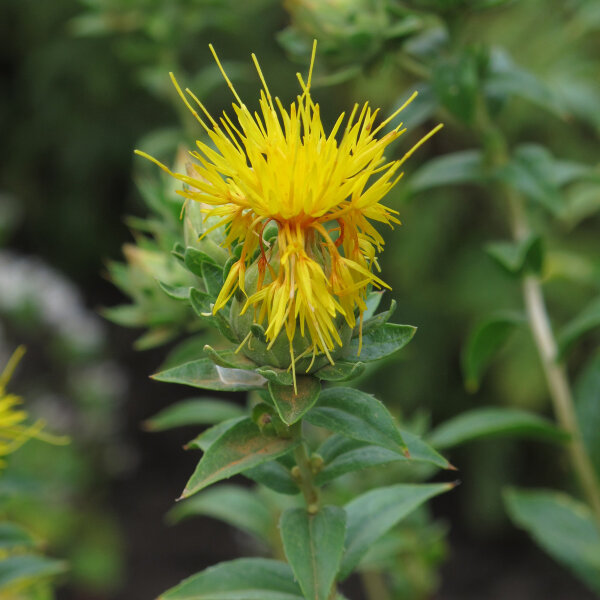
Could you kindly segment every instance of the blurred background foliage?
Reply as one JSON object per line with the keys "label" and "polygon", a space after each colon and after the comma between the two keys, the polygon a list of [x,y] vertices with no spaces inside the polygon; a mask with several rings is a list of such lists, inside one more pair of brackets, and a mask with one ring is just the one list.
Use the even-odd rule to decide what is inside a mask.
{"label": "blurred background foliage", "polygon": [[[325,122],[332,126],[338,114],[367,99],[388,115],[417,88],[420,96],[401,116],[409,129],[391,151],[398,156],[439,120],[447,126],[407,164],[407,175],[386,202],[400,211],[403,227],[385,234],[387,243],[381,266],[399,305],[395,320],[419,326],[418,335],[402,356],[360,382],[397,412],[427,428],[477,406],[510,406],[551,416],[548,393],[530,334],[517,329],[477,387],[465,388],[460,362],[469,330],[497,310],[522,310],[519,285],[483,248],[509,236],[506,206],[476,168],[478,149],[490,150],[489,121],[500,130],[515,159],[508,177],[533,202],[528,214],[533,231],[544,239],[543,276],[549,309],[556,327],[566,324],[600,293],[600,184],[597,176],[600,127],[600,6],[596,0],[410,0],[251,0],[55,0],[5,0],[0,6],[1,84],[0,125],[4,150],[0,170],[0,352],[5,359],[19,342],[28,345],[30,359],[14,386],[56,431],[71,434],[71,446],[41,449],[34,441],[10,462],[11,477],[35,487],[9,508],[12,518],[34,529],[54,556],[67,558],[71,571],[57,595],[64,599],[151,597],[204,565],[241,554],[235,549],[249,543],[224,526],[204,519],[168,528],[162,522],[194,461],[178,449],[192,433],[141,433],[139,423],[184,394],[145,379],[164,359],[164,349],[151,349],[190,331],[189,314],[154,283],[158,268],[182,285],[173,267],[160,258],[178,238],[178,206],[167,202],[174,189],[131,152],[136,146],[172,164],[182,142],[189,146],[200,133],[168,81],[170,70],[216,114],[232,101],[206,46],[212,41],[241,96],[250,104],[260,87],[248,56],[255,51],[273,92],[286,100],[297,94],[296,69],[305,70],[312,38],[320,41],[314,82]],[[475,441],[450,452],[464,485],[432,503],[436,517],[450,527],[438,598],[588,598],[587,591],[509,524],[501,497],[506,484],[563,489],[577,495],[564,451],[527,440]],[[573,380],[587,367],[587,377],[576,387],[590,389],[597,380],[599,336],[588,332],[567,356]],[[399,598],[431,597],[445,543],[437,542],[441,524],[422,551],[420,591],[399,592]],[[100,319],[94,311],[126,302],[107,279],[108,272],[127,296],[134,296],[136,312],[106,313],[117,322],[137,327],[131,334]],[[563,165],[560,160],[597,169],[562,183],[553,177]],[[439,162],[443,155],[465,151],[455,163]],[[599,404],[586,422],[593,432]],[[129,267],[118,265],[122,244]],[[136,339],[142,354],[129,350]]]}

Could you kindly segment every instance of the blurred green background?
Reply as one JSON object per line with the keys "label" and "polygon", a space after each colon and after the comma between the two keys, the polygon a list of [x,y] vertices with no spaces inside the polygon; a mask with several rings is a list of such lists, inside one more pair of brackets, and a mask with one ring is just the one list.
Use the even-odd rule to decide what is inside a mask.
{"label": "blurred green background", "polygon": [[[297,94],[296,69],[305,70],[310,39],[319,39],[314,95],[321,104],[326,128],[355,102],[369,101],[389,114],[417,87],[422,95],[403,117],[409,130],[391,150],[398,157],[441,119],[447,126],[408,162],[406,177],[386,201],[399,211],[404,226],[385,233],[387,244],[381,267],[399,305],[395,320],[419,326],[419,333],[406,352],[360,384],[405,417],[437,424],[467,409],[486,405],[516,406],[550,416],[548,396],[533,346],[526,332],[516,333],[474,395],[464,390],[459,357],[470,327],[492,310],[519,308],[519,286],[498,268],[482,248],[487,242],[507,237],[505,208],[482,186],[413,186],[410,176],[434,157],[479,146],[477,135],[469,120],[468,76],[455,65],[469,55],[522,66],[522,79],[507,89],[496,82],[497,121],[511,144],[537,143],[562,158],[598,166],[600,122],[600,2],[594,1],[319,0],[162,0],[4,0],[0,5],[0,127],[3,151],[0,166],[0,357],[3,363],[17,343],[30,349],[15,385],[35,413],[44,414],[53,429],[73,435],[71,447],[52,448],[33,442],[13,461],[20,478],[28,474],[37,486],[14,511],[48,541],[48,553],[69,559],[72,568],[56,595],[64,600],[151,598],[177,581],[207,565],[243,554],[248,542],[226,526],[204,518],[169,527],[163,519],[196,460],[181,450],[191,432],[155,434],[143,432],[139,423],[186,392],[147,380],[166,355],[163,347],[136,352],[132,345],[143,331],[126,330],[101,319],[98,309],[125,301],[106,275],[106,261],[121,259],[123,244],[133,240],[124,216],[148,214],[134,183],[140,176],[158,178],[154,168],[132,154],[136,146],[172,164],[178,147],[201,134],[168,82],[171,69],[215,114],[232,101],[206,46],[212,41],[240,95],[250,104],[260,88],[249,57],[255,51],[273,93],[289,101]],[[500,490],[508,484],[574,489],[564,453],[552,446],[512,440],[476,441],[452,452],[450,458],[459,468],[462,487],[433,502],[433,513],[449,526],[449,549],[436,599],[585,599],[593,596],[507,522]],[[555,222],[534,211],[534,228],[544,234],[549,251],[548,304],[556,323],[566,322],[600,291],[600,185],[582,185],[567,192],[568,216]],[[420,65],[406,59],[410,54],[428,58],[449,79],[442,91],[425,84]],[[568,365],[575,375],[598,348],[598,337],[591,333],[573,351]],[[443,95],[453,85],[459,92],[452,100]],[[350,586],[348,596],[361,598]]]}

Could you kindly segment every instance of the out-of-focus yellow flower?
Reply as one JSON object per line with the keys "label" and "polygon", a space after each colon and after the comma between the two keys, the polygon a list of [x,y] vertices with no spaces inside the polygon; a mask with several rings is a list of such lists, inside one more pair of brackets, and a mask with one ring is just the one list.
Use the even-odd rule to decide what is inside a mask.
{"label": "out-of-focus yellow flower", "polygon": [[21,345],[14,352],[0,376],[0,468],[4,465],[3,457],[13,452],[32,437],[36,437],[44,426],[43,421],[38,421],[32,425],[25,425],[28,416],[26,411],[19,408],[23,401],[20,397],[6,392],[6,387],[18,363],[26,351]]}
{"label": "out-of-focus yellow flower", "polygon": [[[242,101],[224,71],[212,46],[211,51],[236,101],[233,105],[234,120],[227,113],[215,120],[190,90],[185,91],[200,109],[198,114],[171,74],[179,94],[211,139],[214,148],[198,140],[198,151],[189,152],[197,160],[186,174],[176,173],[144,152],[136,151],[185,184],[180,194],[205,205],[206,216],[220,218],[214,228],[225,227],[225,245],[243,244],[240,258],[231,268],[214,306],[214,312],[223,308],[236,289],[245,291],[245,274],[248,266],[257,260],[259,272],[257,289],[249,289],[243,312],[253,307],[257,323],[266,323],[266,338],[272,345],[282,330],[286,332],[294,364],[292,344],[295,335],[308,333],[312,354],[323,353],[330,359],[334,346],[342,344],[335,318],[341,314],[349,326],[354,328],[358,314],[361,324],[368,285],[388,287],[372,270],[379,269],[376,256],[383,248],[384,240],[372,223],[399,224],[395,211],[380,202],[401,177],[400,166],[420,145],[442,126],[436,127],[399,160],[387,161],[384,156],[385,148],[405,131],[400,123],[389,132],[377,137],[413,98],[386,119],[376,124],[378,110],[355,104],[347,118],[343,113],[329,132],[324,132],[319,105],[312,100],[310,89],[316,46],[315,42],[307,81],[297,74],[302,92],[287,109],[278,98],[272,97],[256,57],[252,57],[263,87],[260,96],[260,113],[251,113]],[[265,226],[275,222],[278,231],[275,243],[270,246],[262,239]]]}

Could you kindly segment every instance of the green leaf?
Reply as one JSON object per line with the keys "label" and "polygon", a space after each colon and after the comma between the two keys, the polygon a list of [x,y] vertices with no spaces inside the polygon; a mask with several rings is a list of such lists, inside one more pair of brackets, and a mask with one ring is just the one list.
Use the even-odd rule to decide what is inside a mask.
{"label": "green leaf", "polygon": [[447,154],[430,160],[411,177],[409,182],[410,190],[414,193],[441,186],[480,183],[485,183],[485,172],[482,152],[478,150],[466,150],[458,152]]}
{"label": "green leaf", "polygon": [[346,515],[343,509],[333,506],[324,506],[314,515],[309,514],[305,508],[289,509],[282,514],[280,525],[281,535],[286,556],[306,600],[328,600],[340,565],[344,547]]}
{"label": "green leaf", "polygon": [[353,338],[344,354],[344,359],[351,362],[368,362],[378,360],[384,358],[393,354],[408,344],[416,332],[416,328],[412,326],[387,323],[376,329],[370,331],[363,335],[361,352],[358,354],[359,344],[359,338]]}
{"label": "green leaf", "polygon": [[105,318],[118,325],[128,327],[141,327],[147,325],[147,315],[139,306],[131,304],[132,305],[120,305],[115,307],[105,308],[102,309],[102,316]]}
{"label": "green leaf", "polygon": [[208,294],[216,298],[219,294],[223,285],[223,269],[215,264],[207,262],[202,262],[202,274],[205,286]]}
{"label": "green leaf", "polygon": [[526,530],[542,548],[556,560],[570,569],[595,592],[600,593],[600,531],[597,523],[587,506],[562,493],[550,490],[525,490],[512,488],[506,491],[504,495],[505,503],[510,517],[516,524]]}
{"label": "green leaf", "polygon": [[566,207],[558,182],[553,175],[555,166],[553,157],[546,149],[533,145],[524,145],[517,148],[508,163],[497,169],[494,173],[495,178],[511,186],[528,198],[544,207],[554,216],[561,216]]}
{"label": "green leaf", "polygon": [[357,497],[345,506],[347,517],[346,549],[340,571],[340,579],[346,578],[352,571],[372,544],[409,514],[429,499],[453,488],[454,484],[400,484],[369,491]]}
{"label": "green leaf", "polygon": [[473,393],[478,389],[482,376],[494,357],[506,343],[516,327],[524,321],[523,316],[517,313],[503,312],[494,315],[479,323],[469,336],[461,358],[463,374],[466,388]]}
{"label": "green leaf", "polygon": [[463,413],[444,423],[428,435],[428,442],[437,448],[444,449],[457,446],[477,439],[506,436],[546,440],[556,442],[565,442],[569,440],[569,434],[546,419],[518,409],[486,407]]}
{"label": "green leaf", "polygon": [[486,95],[493,97],[507,97],[513,95],[524,99],[551,112],[560,117],[565,117],[564,107],[558,96],[543,82],[532,73],[514,63],[511,57],[504,50],[496,48],[491,52],[490,73],[483,84]]}
{"label": "green leaf", "polygon": [[398,461],[409,461],[407,457],[391,450],[350,439],[337,434],[329,437],[319,449],[318,454],[324,459],[324,467],[315,477],[316,485],[323,485],[347,473],[369,467],[387,464]]}
{"label": "green leaf", "polygon": [[300,491],[288,468],[281,463],[282,458],[279,459],[270,461],[244,472],[244,476],[273,490],[279,493],[287,495],[297,495]]}
{"label": "green leaf", "polygon": [[353,388],[335,387],[322,391],[317,405],[305,415],[305,419],[312,424],[360,441],[364,441],[404,454],[407,449],[401,434],[396,425],[392,416],[383,404],[372,396]]}
{"label": "green leaf", "polygon": [[29,549],[33,548],[38,545],[32,535],[26,530],[16,523],[6,522],[0,522],[0,550],[2,553],[9,552],[16,550]]}
{"label": "green leaf", "polygon": [[[387,311],[384,311],[368,319],[364,320],[362,327],[362,331],[363,335],[374,329],[380,327],[389,321],[389,320],[394,313],[397,307],[396,300],[392,299],[390,307]],[[354,328],[353,337],[359,335],[360,331],[360,325],[358,325]]]}
{"label": "green leaf", "polygon": [[203,278],[203,274],[202,267],[205,262],[216,266],[215,260],[207,254],[193,247],[186,247],[184,255],[184,261],[186,266],[192,273],[198,277]]}
{"label": "green leaf", "polygon": [[314,375],[321,380],[330,381],[346,381],[360,376],[365,371],[365,365],[361,362],[350,362],[339,360],[337,360],[334,365],[329,364],[316,371]]}
{"label": "green leaf", "polygon": [[272,519],[269,511],[265,504],[256,494],[242,487],[224,484],[208,490],[176,505],[168,514],[169,522],[176,523],[193,516],[207,516],[218,519],[247,532],[259,539],[268,543],[272,532]]}
{"label": "green leaf", "polygon": [[291,425],[301,419],[307,411],[311,409],[318,399],[321,388],[319,380],[311,376],[296,376],[297,394],[294,390],[294,386],[285,386],[270,382],[268,384],[269,393],[277,410],[279,415],[284,423]]}
{"label": "green leaf", "polygon": [[517,242],[499,242],[491,243],[486,246],[487,253],[502,267],[511,275],[521,276],[525,273],[533,273],[538,274],[541,272],[543,264],[543,247],[541,238],[536,235],[531,235],[524,239]]}
{"label": "green leaf", "polygon": [[167,284],[161,281],[158,281],[160,288],[172,299],[184,301],[189,299],[191,287],[187,286],[178,286],[178,287]]}
{"label": "green leaf", "polygon": [[383,291],[376,291],[370,290],[367,295],[366,302],[367,307],[363,314],[363,317],[365,320],[373,317],[376,311],[379,306],[385,292]]}
{"label": "green leaf", "polygon": [[226,431],[207,449],[182,494],[183,499],[218,481],[225,479],[277,457],[283,454],[295,446],[298,442],[262,432],[249,418],[245,418]]}
{"label": "green leaf", "polygon": [[440,103],[465,124],[469,125],[473,123],[477,104],[478,84],[477,59],[473,52],[467,49],[449,59],[440,60],[433,71],[432,78],[433,89]]}
{"label": "green leaf", "polygon": [[426,462],[433,464],[440,468],[448,470],[456,470],[456,468],[452,465],[440,454],[420,437],[406,430],[402,429],[400,431],[407,448],[407,458],[411,460]]}
{"label": "green leaf", "polygon": [[195,313],[202,319],[210,319],[212,315],[212,299],[210,295],[195,288],[191,288],[189,297],[190,303]]}
{"label": "green leaf", "polygon": [[585,307],[583,311],[569,322],[559,333],[558,338],[558,343],[560,355],[563,358],[567,352],[574,343],[583,335],[596,328],[600,327],[600,296]]}
{"label": "green leaf", "polygon": [[254,370],[267,380],[276,384],[284,386],[289,386],[293,385],[293,375],[290,371],[283,369],[279,369],[275,367],[267,366],[269,367],[260,367]]}
{"label": "green leaf", "polygon": [[242,354],[238,354],[232,350],[225,350],[217,351],[209,345],[204,345],[204,351],[212,361],[219,366],[232,369],[253,370],[256,368],[256,364]]}
{"label": "green leaf", "polygon": [[207,429],[190,441],[185,447],[186,450],[201,450],[205,453],[210,446],[226,432],[238,423],[246,418],[242,416],[229,419]]}
{"label": "green leaf", "polygon": [[304,600],[300,589],[294,580],[292,572],[288,565],[282,562],[269,559],[257,558],[243,558],[214,566],[185,580],[175,587],[161,595],[159,600]]}
{"label": "green leaf", "polygon": [[19,586],[42,579],[57,575],[66,570],[66,564],[60,561],[40,556],[28,554],[4,557],[0,562],[0,591],[5,588],[11,586]]}
{"label": "green leaf", "polygon": [[597,432],[600,432],[600,353],[597,353],[588,363],[576,382],[574,391],[578,421],[585,446],[600,478],[600,436]]}
{"label": "green leaf", "polygon": [[388,464],[392,462],[427,463],[443,469],[453,468],[448,461],[417,436],[406,431],[400,430],[409,452],[405,455],[388,449],[352,439],[339,435],[332,435],[319,447],[318,454],[324,459],[324,467],[317,475],[315,479],[318,485],[323,485],[346,473],[370,467]]}
{"label": "green leaf", "polygon": [[264,379],[259,375],[236,369],[229,369],[217,366],[208,358],[198,359],[168,369],[151,376],[157,381],[187,385],[198,388],[221,391],[246,391],[261,388],[264,384]]}
{"label": "green leaf", "polygon": [[144,422],[145,429],[152,431],[160,431],[180,426],[214,424],[233,418],[242,416],[246,413],[241,407],[226,400],[220,399],[203,398],[201,399],[190,399],[178,402],[166,408],[148,420]]}

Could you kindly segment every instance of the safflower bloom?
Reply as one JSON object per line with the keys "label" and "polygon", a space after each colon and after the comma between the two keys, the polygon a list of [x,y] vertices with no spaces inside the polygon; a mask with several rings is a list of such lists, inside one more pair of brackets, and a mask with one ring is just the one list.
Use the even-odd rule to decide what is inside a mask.
{"label": "safflower bloom", "polygon": [[[203,235],[216,228],[225,227],[225,247],[241,244],[241,256],[231,267],[213,309],[213,314],[223,308],[238,288],[247,295],[242,313],[253,307],[255,321],[261,324],[266,321],[266,339],[272,345],[284,329],[289,341],[293,369],[294,361],[292,342],[298,331],[303,338],[307,332],[313,357],[322,352],[333,363],[331,352],[342,343],[335,317],[342,315],[349,327],[355,327],[358,318],[361,326],[368,286],[389,287],[373,271],[378,270],[377,253],[383,250],[384,240],[372,223],[399,224],[396,211],[382,204],[381,200],[401,178],[400,166],[424,142],[442,126],[433,129],[399,160],[387,161],[384,155],[385,148],[405,131],[400,123],[380,138],[376,137],[409,103],[417,93],[388,118],[376,124],[378,110],[355,104],[346,120],[344,112],[327,134],[321,121],[319,105],[313,101],[310,90],[316,48],[314,44],[307,82],[297,73],[302,92],[287,109],[277,97],[272,97],[255,55],[252,58],[261,81],[260,112],[251,113],[236,92],[211,45],[210,49],[235,99],[233,104],[234,120],[225,112],[216,121],[190,90],[185,91],[200,110],[199,114],[170,74],[178,93],[208,135],[215,148],[197,140],[198,150],[189,152],[195,161],[186,174],[176,173],[144,152],[136,151],[185,184],[179,193],[187,199],[203,203],[206,218],[217,217],[219,221]],[[246,268],[255,263],[259,266],[256,289],[245,291]],[[271,222],[277,225],[276,242],[270,246],[263,238],[265,227]]]}

